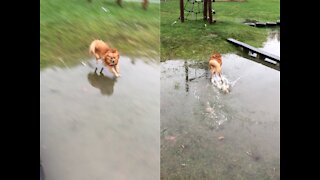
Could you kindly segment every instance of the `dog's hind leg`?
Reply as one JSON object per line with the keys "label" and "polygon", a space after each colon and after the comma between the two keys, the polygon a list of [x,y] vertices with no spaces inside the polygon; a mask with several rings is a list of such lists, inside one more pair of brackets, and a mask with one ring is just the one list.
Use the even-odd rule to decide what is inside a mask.
{"label": "dog's hind leg", "polygon": [[96,59],[95,64],[96,69],[95,67],[95,73],[97,69],[99,64],[98,61],[97,57]]}
{"label": "dog's hind leg", "polygon": [[219,77],[220,77],[221,83],[224,83],[222,78],[221,73],[218,73]]}
{"label": "dog's hind leg", "polygon": [[101,75],[104,68],[102,67],[100,71],[100,73]]}
{"label": "dog's hind leg", "polygon": [[101,70],[100,73],[100,77],[101,75],[104,76],[103,72]]}
{"label": "dog's hind leg", "polygon": [[214,67],[210,67],[211,78],[210,76],[210,78],[212,82],[215,72],[215,71]]}

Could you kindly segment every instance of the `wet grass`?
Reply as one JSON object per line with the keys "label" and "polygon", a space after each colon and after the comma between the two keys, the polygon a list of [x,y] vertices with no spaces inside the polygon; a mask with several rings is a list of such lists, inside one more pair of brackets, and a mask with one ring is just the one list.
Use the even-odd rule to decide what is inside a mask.
{"label": "wet grass", "polygon": [[[201,20],[202,15],[198,16],[198,20],[186,20],[183,24],[178,19],[180,15],[179,8],[179,0],[168,0],[165,2],[161,1],[161,62],[170,59],[180,59],[207,60],[210,54],[213,50],[223,53],[235,52],[236,48],[225,40],[228,38],[233,38],[256,47],[261,47],[263,43],[266,39],[270,28],[261,28],[251,27],[242,23],[247,19],[256,20],[265,22],[270,21],[274,22],[279,19],[280,13],[280,0],[270,0],[266,1],[260,0],[248,0],[244,2],[217,2],[213,3],[213,8],[217,12],[212,16],[218,21],[210,26],[205,21]],[[189,4],[188,9],[192,8]],[[175,20],[177,23],[173,24]]]}
{"label": "wet grass", "polygon": [[141,2],[124,2],[122,8],[118,6],[114,0],[94,0],[90,3],[86,0],[40,0],[40,67],[42,68],[51,65],[61,65],[65,64],[70,65],[78,63],[82,59],[86,59],[89,57],[88,48],[91,41],[95,39],[101,39],[106,41],[113,47],[118,48],[121,54],[133,57],[145,57],[155,59],[159,59],[160,39],[160,32],[159,27],[160,21],[159,4],[155,3],[150,3],[147,10],[143,10],[141,6]]}

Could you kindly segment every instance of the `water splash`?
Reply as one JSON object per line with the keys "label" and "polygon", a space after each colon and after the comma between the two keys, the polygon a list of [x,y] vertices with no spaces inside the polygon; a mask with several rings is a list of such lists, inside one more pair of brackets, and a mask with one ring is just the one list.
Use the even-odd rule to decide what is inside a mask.
{"label": "water splash", "polygon": [[223,125],[228,119],[222,112],[221,114],[221,107],[218,106],[214,104],[211,105],[209,101],[207,101],[205,105],[205,107],[204,120],[208,123],[208,127],[213,130],[213,129],[217,130],[221,129]]}
{"label": "water splash", "polygon": [[233,81],[229,81],[227,77],[223,75],[222,74],[221,78],[216,77],[218,76],[213,76],[211,79],[211,83],[216,87],[223,92],[227,94],[231,92],[232,87],[234,87],[236,83],[240,80],[241,77],[239,77],[235,80]]}

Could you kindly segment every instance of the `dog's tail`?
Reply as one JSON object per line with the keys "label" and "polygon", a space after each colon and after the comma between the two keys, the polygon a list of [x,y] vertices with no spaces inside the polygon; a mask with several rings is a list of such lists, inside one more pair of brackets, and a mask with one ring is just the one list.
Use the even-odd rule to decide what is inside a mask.
{"label": "dog's tail", "polygon": [[218,62],[214,60],[215,61],[210,60],[212,61],[209,61],[209,65],[213,67],[215,70],[215,72],[219,73],[220,75],[221,71],[221,66]]}
{"label": "dog's tail", "polygon": [[94,41],[93,41],[90,46],[89,50],[89,54],[94,54],[95,52],[95,46],[96,42]]}

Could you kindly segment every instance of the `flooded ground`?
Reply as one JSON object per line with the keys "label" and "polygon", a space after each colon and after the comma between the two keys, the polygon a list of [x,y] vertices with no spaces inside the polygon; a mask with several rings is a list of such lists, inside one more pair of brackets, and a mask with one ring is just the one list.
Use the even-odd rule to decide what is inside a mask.
{"label": "flooded ground", "polygon": [[121,56],[120,63],[121,77],[115,80],[109,71],[103,70],[104,75],[94,74],[95,62],[92,60],[71,68],[48,68],[40,72],[40,108],[40,154],[45,174],[47,180],[87,180],[126,179],[147,180],[160,178],[160,141],[159,137],[160,131],[160,99],[159,95],[160,83],[159,64],[150,62],[148,64],[138,59],[134,60]]}
{"label": "flooded ground", "polygon": [[266,42],[264,44],[262,48],[259,48],[267,52],[271,53],[275,55],[280,56],[280,29],[278,28],[270,32]]}
{"label": "flooded ground", "polygon": [[[161,179],[280,179],[280,72],[234,54],[224,54],[223,59],[223,64],[222,68],[223,74],[229,81],[237,81],[229,94],[224,94],[211,84],[209,78],[207,62],[199,63],[181,60],[172,60],[161,63]],[[280,56],[280,42],[276,38],[281,35],[270,36],[262,49]]]}

